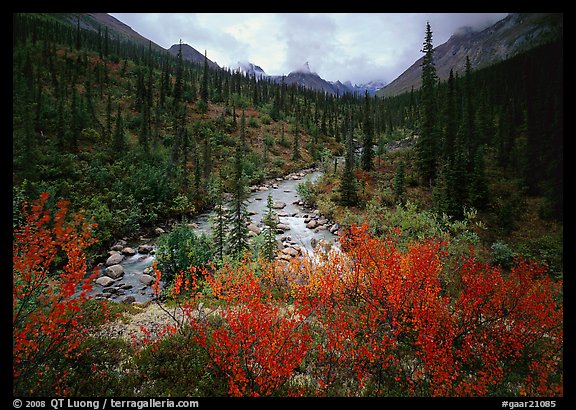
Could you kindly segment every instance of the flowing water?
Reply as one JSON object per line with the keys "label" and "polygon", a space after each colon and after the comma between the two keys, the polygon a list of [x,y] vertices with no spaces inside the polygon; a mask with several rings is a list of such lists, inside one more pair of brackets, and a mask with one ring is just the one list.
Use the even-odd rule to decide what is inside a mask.
{"label": "flowing water", "polygon": [[[327,243],[335,243],[336,236],[324,227],[317,229],[310,229],[306,227],[305,219],[315,216],[312,211],[305,209],[297,203],[301,200],[297,192],[297,185],[308,180],[313,182],[321,175],[321,171],[315,171],[302,177],[296,174],[296,178],[278,179],[261,186],[249,195],[247,209],[252,223],[261,229],[264,225],[262,220],[267,212],[267,198],[270,193],[275,204],[286,204],[282,208],[273,210],[279,215],[279,223],[288,227],[276,236],[284,242],[298,246],[311,253],[315,242],[323,241]],[[124,275],[112,284],[106,287],[97,284],[93,285],[95,296],[128,303],[146,303],[154,298],[152,288],[141,281],[144,270],[150,266],[155,259],[153,253],[149,254],[136,253],[132,256],[125,257],[120,264],[124,270]],[[208,234],[210,230],[210,213],[200,214],[188,222],[197,225],[196,232],[199,234],[204,233]]]}

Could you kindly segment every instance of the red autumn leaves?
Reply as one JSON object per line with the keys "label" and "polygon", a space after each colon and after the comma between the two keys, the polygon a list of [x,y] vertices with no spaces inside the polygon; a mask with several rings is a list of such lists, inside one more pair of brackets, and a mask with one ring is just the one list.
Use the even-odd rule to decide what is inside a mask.
{"label": "red autumn leaves", "polygon": [[13,374],[15,385],[23,380],[30,379],[39,384],[49,379],[53,386],[55,392],[67,393],[58,389],[65,384],[67,372],[53,367],[61,358],[74,359],[79,352],[79,348],[83,340],[88,336],[81,312],[81,306],[87,298],[87,291],[91,289],[92,278],[86,278],[87,269],[85,249],[96,240],[90,235],[93,226],[86,222],[80,213],[68,218],[68,201],[59,201],[53,216],[49,210],[44,209],[49,194],[45,193],[27,209],[27,204],[24,204],[23,213],[25,223],[14,231],[13,252]]}
{"label": "red autumn leaves", "polygon": [[[164,335],[168,337],[176,331],[189,332],[190,342],[199,344],[208,354],[210,371],[226,378],[231,396],[303,395],[454,396],[516,395],[543,396],[562,395],[562,282],[550,279],[543,266],[519,259],[508,273],[482,262],[472,254],[455,264],[448,249],[449,239],[429,239],[404,245],[395,234],[382,239],[371,236],[366,226],[352,226],[341,238],[342,252],[318,253],[312,257],[274,263],[244,261],[208,271],[194,268],[177,276],[171,289],[183,309],[185,319]],[[22,377],[24,371],[52,345],[62,354],[73,355],[85,335],[76,317],[79,300],[70,297],[84,277],[86,267],[82,252],[91,242],[88,226],[79,216],[64,224],[65,204],[60,205],[49,228],[50,215],[43,210],[44,196],[26,215],[26,225],[15,234],[14,257],[14,379]],[[62,249],[68,257],[56,276],[47,274],[58,249]],[[211,293],[212,307],[204,307],[206,293]],[[39,302],[33,306],[27,303],[32,297]],[[161,274],[157,271],[157,288]]]}
{"label": "red autumn leaves", "polygon": [[[524,395],[562,395],[561,365],[563,334],[562,330],[561,281],[550,280],[542,266],[520,259],[509,273],[480,262],[471,255],[459,264],[459,271],[450,271],[445,262],[450,256],[447,249],[448,240],[432,239],[411,243],[404,248],[394,236],[382,239],[372,237],[365,226],[353,226],[342,238],[343,253],[335,252],[273,265],[243,263],[238,266],[225,266],[215,273],[201,272],[213,294],[225,303],[207,315],[198,307],[201,299],[197,291],[184,307],[196,341],[208,351],[212,366],[227,377],[230,395],[364,395],[481,396],[493,394]],[[194,269],[187,281],[199,276]]]}

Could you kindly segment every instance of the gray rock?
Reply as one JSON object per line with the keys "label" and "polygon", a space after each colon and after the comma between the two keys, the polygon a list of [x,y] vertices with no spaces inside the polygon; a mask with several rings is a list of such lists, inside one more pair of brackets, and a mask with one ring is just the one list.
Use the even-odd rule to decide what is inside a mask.
{"label": "gray rock", "polygon": [[126,296],[126,297],[122,299],[122,303],[127,304],[131,304],[135,302],[136,300],[137,299],[133,296]]}
{"label": "gray rock", "polygon": [[105,273],[105,275],[113,279],[117,279],[123,276],[124,273],[122,265],[116,264],[106,268]]}
{"label": "gray rock", "polygon": [[156,279],[152,276],[147,274],[141,274],[138,279],[139,279],[140,282],[147,286],[150,286],[155,280]]}
{"label": "gray rock", "polygon": [[122,254],[118,253],[114,253],[108,258],[106,262],[106,266],[110,266],[119,264],[124,258],[124,257]]}
{"label": "gray rock", "polygon": [[145,245],[140,245],[138,248],[138,252],[143,254],[147,254],[151,252],[153,250],[153,246],[152,245],[144,244]]}
{"label": "gray rock", "polygon": [[272,206],[273,209],[283,209],[286,205],[286,203],[282,202],[274,202]]}
{"label": "gray rock", "polygon": [[115,280],[108,276],[101,276],[103,277],[99,277],[95,282],[99,285],[104,286],[102,287],[107,287],[114,283],[115,281]]}
{"label": "gray rock", "polygon": [[260,228],[253,223],[250,223],[247,227],[249,231],[255,233],[257,235],[261,233],[261,228]]}
{"label": "gray rock", "polygon": [[306,225],[307,228],[309,229],[313,229],[317,227],[318,226],[318,222],[315,220],[310,220]]}
{"label": "gray rock", "polygon": [[136,254],[136,252],[133,248],[129,247],[126,247],[122,249],[121,253],[124,255],[131,256]]}
{"label": "gray rock", "polygon": [[296,249],[291,247],[289,247],[282,249],[282,253],[290,256],[293,257],[297,256],[299,253],[300,252]]}
{"label": "gray rock", "polygon": [[163,228],[159,227],[156,227],[154,231],[156,235],[161,235],[165,233],[165,231]]}

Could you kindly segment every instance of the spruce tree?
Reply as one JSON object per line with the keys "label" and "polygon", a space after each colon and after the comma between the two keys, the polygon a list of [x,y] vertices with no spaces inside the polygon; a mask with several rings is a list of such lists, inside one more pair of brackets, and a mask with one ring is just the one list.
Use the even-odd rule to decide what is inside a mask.
{"label": "spruce tree", "polygon": [[345,167],[341,177],[339,190],[340,194],[340,202],[345,206],[352,206],[357,204],[358,199],[356,182],[356,178],[353,171],[354,169],[354,157],[353,128],[351,116],[349,113],[349,134],[347,142],[347,149],[345,161]]}
{"label": "spruce tree", "polygon": [[248,247],[248,231],[247,226],[248,218],[246,202],[248,198],[248,193],[243,172],[243,160],[244,154],[242,148],[238,145],[234,158],[234,162],[230,189],[232,196],[229,206],[228,219],[229,224],[228,241],[228,246],[229,254],[238,259]]}
{"label": "spruce tree", "polygon": [[433,182],[437,171],[436,166],[437,144],[438,146],[436,127],[436,100],[435,93],[437,78],[433,55],[432,34],[429,22],[426,23],[426,33],[422,51],[424,54],[422,65],[421,107],[422,107],[420,136],[416,147],[417,151],[417,164],[420,175],[424,183],[432,187]]}
{"label": "spruce tree", "polygon": [[264,241],[262,247],[262,253],[265,258],[270,261],[274,260],[276,257],[278,249],[276,238],[277,226],[276,215],[273,208],[273,200],[272,195],[270,192],[267,199],[266,215],[262,218],[265,226],[261,234],[263,235]]}
{"label": "spruce tree", "polygon": [[205,49],[204,60],[203,72],[202,83],[200,92],[200,96],[203,102],[204,101],[207,105],[208,101],[208,64],[207,53]]}
{"label": "spruce tree", "polygon": [[292,160],[297,161],[301,159],[300,148],[299,138],[300,126],[299,122],[298,113],[297,114],[295,128],[294,133],[292,155]]}
{"label": "spruce tree", "polygon": [[211,200],[214,206],[210,221],[212,241],[216,249],[216,253],[219,262],[223,262],[227,232],[227,222],[224,195],[224,187],[223,182],[220,176],[217,176],[214,180],[210,187],[210,194]]}
{"label": "spruce tree", "polygon": [[395,202],[398,204],[403,204],[404,200],[405,180],[405,167],[404,160],[400,160],[399,164],[397,166],[395,175],[394,180],[394,188]]}
{"label": "spruce tree", "polygon": [[125,135],[121,110],[120,106],[118,106],[117,111],[116,122],[116,126],[114,136],[112,143],[112,148],[115,153],[120,153],[124,151],[127,147],[126,137]]}
{"label": "spruce tree", "polygon": [[373,167],[373,129],[371,113],[370,106],[370,98],[366,90],[365,97],[365,109],[363,125],[364,136],[362,153],[361,158],[361,166],[364,171],[372,171]]}

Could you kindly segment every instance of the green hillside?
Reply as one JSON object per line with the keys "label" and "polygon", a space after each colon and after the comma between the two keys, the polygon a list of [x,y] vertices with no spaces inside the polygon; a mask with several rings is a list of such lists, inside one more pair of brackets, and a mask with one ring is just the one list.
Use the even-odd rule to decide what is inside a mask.
{"label": "green hillside", "polygon": [[[126,27],[105,25],[106,16],[82,15],[15,14],[13,18],[13,396],[146,397],[200,397],[194,406],[212,396],[272,396],[397,397],[414,396],[551,397],[560,401],[563,391],[563,175],[563,42],[562,37],[479,71],[471,68],[438,82],[431,52],[424,58],[421,89],[389,98],[329,94],[253,78],[204,64],[194,64],[133,36]],[[313,166],[322,171],[319,179],[292,185],[307,207],[296,219],[314,232],[333,228],[339,243],[337,251],[322,243],[309,255],[293,246],[278,252],[276,207],[269,195],[261,233],[249,240],[246,202],[252,185]],[[124,271],[114,272],[125,250],[122,238],[146,243],[146,254],[154,249],[154,265],[138,275],[136,287],[125,283]],[[149,289],[153,297],[144,304],[102,296],[130,288]],[[205,210],[213,210],[213,236],[199,235],[190,220]],[[430,25],[426,25],[424,50],[432,50]],[[95,281],[103,292],[97,298],[87,293]],[[105,260],[109,266],[91,276],[92,267]],[[82,223],[81,212],[98,227]],[[148,243],[151,234],[156,235],[156,250]]]}

